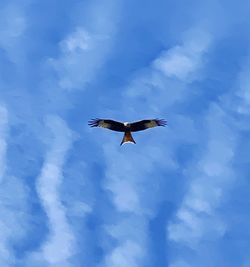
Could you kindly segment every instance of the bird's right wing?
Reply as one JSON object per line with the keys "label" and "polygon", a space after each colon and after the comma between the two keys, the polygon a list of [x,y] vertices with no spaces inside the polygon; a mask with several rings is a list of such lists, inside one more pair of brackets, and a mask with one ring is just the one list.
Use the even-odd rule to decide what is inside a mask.
{"label": "bird's right wing", "polygon": [[132,133],[133,132],[140,131],[159,126],[165,126],[167,123],[168,122],[162,119],[149,119],[147,120],[142,120],[137,122],[131,123],[130,128]]}
{"label": "bird's right wing", "polygon": [[88,125],[91,127],[100,127],[109,129],[115,131],[123,132],[125,131],[125,127],[123,123],[112,120],[106,119],[100,119],[96,118],[98,119],[93,119],[88,122]]}

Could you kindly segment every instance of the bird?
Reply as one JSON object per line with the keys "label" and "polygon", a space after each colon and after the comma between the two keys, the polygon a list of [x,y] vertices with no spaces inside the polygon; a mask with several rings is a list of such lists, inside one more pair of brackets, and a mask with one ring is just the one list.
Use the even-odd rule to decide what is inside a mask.
{"label": "bird", "polygon": [[136,143],[132,136],[131,132],[135,132],[140,131],[159,126],[163,126],[164,128],[167,124],[167,121],[163,119],[147,119],[130,123],[128,122],[120,122],[113,120],[109,119],[105,119],[95,118],[97,119],[92,119],[88,121],[88,125],[91,127],[100,127],[119,132],[124,132],[124,135],[122,140],[120,144],[121,145],[125,143],[132,143],[136,144]]}

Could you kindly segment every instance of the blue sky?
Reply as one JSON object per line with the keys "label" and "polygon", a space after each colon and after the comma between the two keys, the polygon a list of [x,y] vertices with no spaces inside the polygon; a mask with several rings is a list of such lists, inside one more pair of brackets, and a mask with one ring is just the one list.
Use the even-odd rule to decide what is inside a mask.
{"label": "blue sky", "polygon": [[[92,0],[32,1],[28,0],[10,1],[1,0],[0,7],[0,180],[0,266],[35,267],[83,267],[201,267],[246,267],[250,266],[249,194],[250,106],[250,46],[249,27],[250,5],[248,1],[176,1]],[[88,128],[87,121],[94,117],[110,118],[122,121],[133,121],[146,118],[166,118],[169,126],[134,134],[137,145],[128,144],[120,147],[122,134],[102,129]]]}

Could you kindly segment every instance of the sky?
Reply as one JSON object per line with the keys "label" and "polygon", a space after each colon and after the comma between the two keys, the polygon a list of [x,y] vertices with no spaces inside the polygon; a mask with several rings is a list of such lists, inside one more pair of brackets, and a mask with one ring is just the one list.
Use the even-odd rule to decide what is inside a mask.
{"label": "sky", "polygon": [[[187,267],[250,267],[249,195],[250,131],[250,2],[245,0],[238,2],[230,0],[190,1],[136,0],[63,0],[59,1],[1,0],[0,5],[0,236],[0,266],[7,267]],[[133,134],[136,144],[119,145],[123,134],[97,128],[90,128],[87,123],[91,118],[108,118],[120,121],[133,121],[150,118],[162,118],[168,120],[168,125]]]}

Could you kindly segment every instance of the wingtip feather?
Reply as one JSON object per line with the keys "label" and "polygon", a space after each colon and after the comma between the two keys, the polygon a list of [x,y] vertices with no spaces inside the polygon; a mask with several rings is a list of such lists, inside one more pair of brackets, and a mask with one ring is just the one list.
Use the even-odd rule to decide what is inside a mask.
{"label": "wingtip feather", "polygon": [[92,119],[88,121],[88,125],[91,127],[97,127],[99,125],[100,119],[96,118],[97,119]]}
{"label": "wingtip feather", "polygon": [[156,119],[157,125],[159,126],[163,126],[164,128],[167,124],[167,121],[164,119]]}

